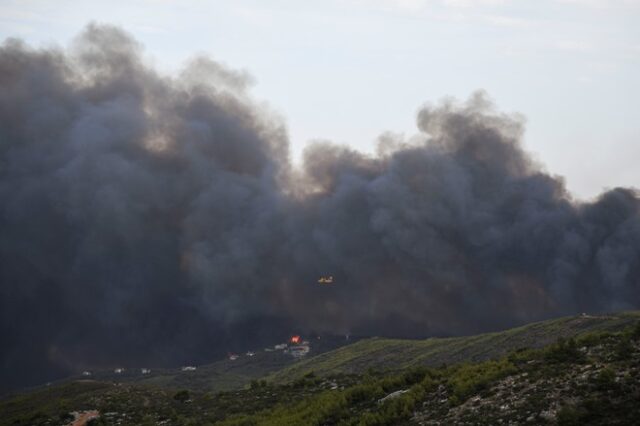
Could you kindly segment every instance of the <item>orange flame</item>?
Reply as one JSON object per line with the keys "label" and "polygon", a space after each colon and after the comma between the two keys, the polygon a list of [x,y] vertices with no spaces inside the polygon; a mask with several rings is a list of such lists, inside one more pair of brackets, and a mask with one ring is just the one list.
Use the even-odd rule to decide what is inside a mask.
{"label": "orange flame", "polygon": [[295,335],[291,337],[290,342],[293,344],[297,344],[301,342],[301,337],[299,335]]}

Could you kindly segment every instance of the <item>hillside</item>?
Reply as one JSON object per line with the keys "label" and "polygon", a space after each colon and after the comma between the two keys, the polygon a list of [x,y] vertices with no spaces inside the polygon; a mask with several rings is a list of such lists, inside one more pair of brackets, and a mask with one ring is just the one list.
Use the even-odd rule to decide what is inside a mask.
{"label": "hillside", "polygon": [[[252,380],[247,389],[223,392],[206,391],[222,367],[198,368],[198,373],[185,382],[170,370],[149,379],[115,381],[97,377],[57,384],[0,401],[0,425],[47,425],[68,424],[74,417],[97,411],[101,417],[91,422],[100,425],[189,425],[216,424],[239,425],[283,425],[484,424],[630,424],[640,416],[640,312],[630,312],[603,317],[571,317],[538,323],[502,332],[461,338],[418,341],[368,339],[286,366],[266,380]],[[258,373],[245,364],[229,362],[229,374],[248,379]]]}
{"label": "hillside", "polygon": [[[297,362],[286,350],[276,350],[272,347],[251,352],[251,356],[247,354],[237,354],[232,361],[229,357],[207,364],[199,365],[193,370],[185,371],[181,368],[151,368],[147,374],[141,374],[141,368],[127,368],[118,374],[113,369],[92,371],[90,376],[77,375],[52,384],[59,385],[72,381],[87,381],[150,386],[176,390],[181,389],[187,389],[205,392],[217,392],[241,389],[249,385],[252,380],[261,379],[269,374],[280,370]],[[310,345],[309,357],[322,354],[336,349],[348,343],[343,336],[323,336],[322,339],[315,339]],[[356,337],[349,341],[357,341]]]}
{"label": "hillside", "polygon": [[[314,394],[300,402],[293,401],[253,413],[231,416],[221,423],[228,426],[253,425],[360,425],[539,425],[636,425],[640,415],[640,322],[617,332],[589,332],[577,338],[562,339],[542,349],[521,349],[499,359],[475,363],[464,363],[436,368],[414,367],[392,374],[369,373],[359,376],[355,383],[333,390],[326,390],[327,380],[310,374],[294,383],[306,390],[314,389]],[[347,376],[338,375],[330,379],[335,382]]]}
{"label": "hillside", "polygon": [[260,378],[272,372],[282,369],[294,362],[291,356],[280,351],[275,352],[258,352],[253,356],[240,356],[233,361],[227,358],[209,364],[198,366],[194,371],[184,371],[180,368],[168,369],[154,369],[148,374],[142,375],[138,369],[128,370],[121,374],[115,374],[112,370],[93,372],[91,380],[159,387],[170,389],[187,389],[212,392],[240,389],[249,384],[251,380]]}
{"label": "hillside", "polygon": [[582,315],[539,322],[500,332],[488,333],[474,336],[450,338],[435,338],[424,340],[406,340],[375,338],[366,339],[308,359],[302,360],[270,375],[269,379],[279,383],[295,380],[310,372],[322,375],[329,374],[362,373],[371,368],[381,370],[397,370],[415,366],[437,366],[465,361],[481,361],[500,357],[511,351],[522,348],[538,348],[551,344],[561,337],[566,338],[589,332],[600,331],[617,331],[640,319],[640,312],[635,311],[603,316]]}

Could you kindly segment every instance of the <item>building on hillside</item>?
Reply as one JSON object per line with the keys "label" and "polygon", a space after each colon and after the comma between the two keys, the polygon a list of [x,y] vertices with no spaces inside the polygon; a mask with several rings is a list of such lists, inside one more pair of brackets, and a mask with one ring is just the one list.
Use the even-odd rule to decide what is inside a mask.
{"label": "building on hillside", "polygon": [[147,368],[141,368],[141,374],[145,375],[146,374],[150,374],[151,372],[151,370]]}
{"label": "building on hillside", "polygon": [[190,371],[195,371],[196,369],[196,367],[194,366],[183,366],[181,369],[181,371],[185,371],[183,372]]}
{"label": "building on hillside", "polygon": [[307,344],[302,343],[302,344],[297,345],[289,347],[289,353],[295,358],[300,358],[305,356],[309,353],[310,349],[308,342]]}

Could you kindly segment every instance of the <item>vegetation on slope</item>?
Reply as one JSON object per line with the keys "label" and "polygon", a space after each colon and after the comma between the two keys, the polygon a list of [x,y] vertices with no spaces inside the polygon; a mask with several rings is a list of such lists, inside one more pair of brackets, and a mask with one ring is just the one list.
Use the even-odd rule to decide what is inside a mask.
{"label": "vegetation on slope", "polygon": [[[129,383],[108,383],[84,380],[53,386],[0,402],[0,425],[47,425],[64,424],[73,410],[99,410],[101,417],[94,424],[145,425],[301,425],[492,424],[632,424],[640,415],[640,322],[637,315],[625,314],[626,328],[591,327],[592,331],[573,337],[560,337],[544,348],[520,347],[500,357],[480,362],[452,362],[435,367],[420,365],[394,371],[373,369],[357,374],[333,374],[322,376],[312,372],[284,384],[254,379],[248,389],[230,392],[208,392],[190,389],[177,390],[170,388]],[[558,324],[573,324],[572,320],[564,319]]]}
{"label": "vegetation on slope", "polygon": [[603,331],[617,331],[640,319],[640,312],[627,312],[618,314],[603,316],[580,315],[535,323],[504,331],[465,337],[447,338],[433,338],[425,340],[407,340],[375,338],[363,340],[327,353],[295,363],[270,375],[269,380],[282,383],[301,377],[312,371],[318,374],[362,373],[371,368],[381,370],[398,370],[418,366],[437,366],[468,361],[480,361],[498,358],[511,351],[523,348],[538,348],[551,344],[559,338],[567,338],[588,332]]}
{"label": "vegetation on slope", "polygon": [[447,424],[490,425],[501,424],[547,424],[570,425],[603,424],[634,424],[640,416],[640,324],[621,332],[593,332],[576,339],[561,339],[546,348],[515,351],[500,360],[477,363],[466,363],[441,368],[414,367],[401,374],[377,376],[368,373],[355,385],[338,392],[321,392],[296,404],[283,404],[255,414],[232,417],[221,424],[228,425],[314,425],[335,424],[346,425]]}

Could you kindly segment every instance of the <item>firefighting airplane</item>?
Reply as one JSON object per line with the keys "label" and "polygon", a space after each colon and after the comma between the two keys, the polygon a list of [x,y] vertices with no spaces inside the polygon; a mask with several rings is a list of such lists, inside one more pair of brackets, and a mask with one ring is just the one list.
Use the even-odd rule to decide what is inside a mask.
{"label": "firefighting airplane", "polygon": [[330,276],[326,277],[321,277],[318,279],[318,283],[323,284],[329,284],[333,283],[333,276]]}

